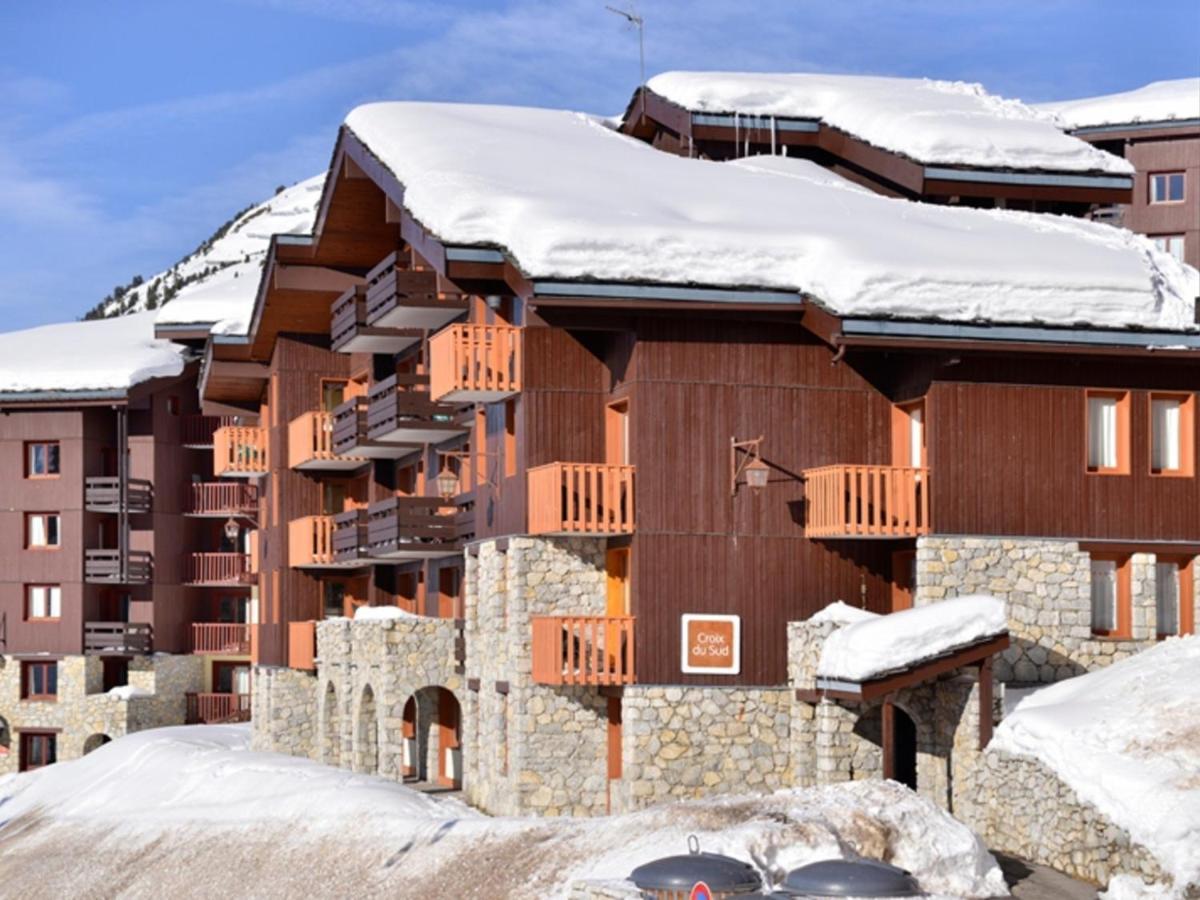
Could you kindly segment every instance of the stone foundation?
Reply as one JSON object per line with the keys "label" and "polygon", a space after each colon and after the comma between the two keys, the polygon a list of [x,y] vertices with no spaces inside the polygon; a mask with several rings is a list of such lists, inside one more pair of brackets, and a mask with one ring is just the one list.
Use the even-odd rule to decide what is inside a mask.
{"label": "stone foundation", "polygon": [[255,667],[253,671],[253,685],[251,694],[252,750],[271,751],[306,757],[313,757],[314,739],[316,680],[312,673],[287,668]]}

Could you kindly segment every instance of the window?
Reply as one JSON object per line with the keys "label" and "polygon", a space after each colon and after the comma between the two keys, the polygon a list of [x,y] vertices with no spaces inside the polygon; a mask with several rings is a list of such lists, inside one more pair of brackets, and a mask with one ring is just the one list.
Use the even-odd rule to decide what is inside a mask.
{"label": "window", "polygon": [[60,452],[59,441],[51,442],[31,442],[26,444],[26,478],[44,478],[57,477],[60,472]]}
{"label": "window", "polygon": [[1160,235],[1152,236],[1152,240],[1157,248],[1171,255],[1181,262],[1184,260],[1185,242],[1185,236],[1182,234],[1173,234],[1171,235]]}
{"label": "window", "polygon": [[347,381],[322,380],[321,387],[322,392],[321,409],[326,412],[331,412],[344,402],[346,394]]}
{"label": "window", "polygon": [[26,620],[55,620],[61,617],[61,587],[57,585],[29,585],[26,589]]}
{"label": "window", "polygon": [[324,584],[324,618],[343,617],[346,613],[346,586],[344,582],[329,581]]}
{"label": "window", "polygon": [[1092,632],[1098,636],[1125,637],[1129,635],[1131,604],[1130,576],[1128,558],[1093,556],[1091,563],[1091,600]]}
{"label": "window", "polygon": [[1150,394],[1151,412],[1151,470],[1153,474],[1192,476],[1194,469],[1194,399],[1192,395]]}
{"label": "window", "polygon": [[23,661],[21,671],[21,699],[36,700],[57,700],[57,661],[44,662],[40,661]]}
{"label": "window", "polygon": [[516,412],[515,400],[510,400],[505,402],[504,411],[505,415],[504,448],[504,471],[507,478],[515,475],[517,470]]}
{"label": "window", "polygon": [[20,771],[28,771],[52,764],[56,761],[56,735],[52,733],[28,732],[22,732],[20,739],[20,746],[19,767]]}
{"label": "window", "polygon": [[1183,202],[1185,195],[1185,176],[1183,172],[1162,172],[1149,175],[1150,193],[1150,204]]}
{"label": "window", "polygon": [[1110,393],[1088,391],[1087,396],[1087,470],[1092,473],[1109,474],[1125,474],[1129,472],[1129,397],[1128,393]]}
{"label": "window", "polygon": [[1188,559],[1167,559],[1161,558],[1157,561],[1155,570],[1156,630],[1159,639],[1171,636],[1194,633],[1194,587],[1192,561]]}
{"label": "window", "polygon": [[26,547],[30,549],[54,549],[60,547],[60,515],[56,513],[29,513],[26,517]]}

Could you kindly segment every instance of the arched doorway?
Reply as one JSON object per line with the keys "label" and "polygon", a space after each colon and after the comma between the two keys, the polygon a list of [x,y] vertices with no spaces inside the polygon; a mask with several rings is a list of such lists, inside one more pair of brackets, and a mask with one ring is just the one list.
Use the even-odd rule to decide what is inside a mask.
{"label": "arched doorway", "polygon": [[458,700],[452,692],[442,686],[431,686],[420,689],[414,696],[414,744],[416,755],[413,776],[421,781],[430,782],[442,788],[457,789],[462,787],[461,708]]}
{"label": "arched doorway", "polygon": [[359,707],[357,734],[357,764],[354,770],[372,775],[378,771],[378,721],[376,711],[376,704],[373,690],[368,684],[363,690]]}
{"label": "arched doorway", "polygon": [[417,707],[416,696],[408,698],[403,709],[402,720],[402,755],[400,771],[402,779],[414,779],[418,777],[417,720]]}
{"label": "arched doorway", "polygon": [[892,756],[891,763],[892,779],[914,790],[917,790],[917,731],[915,722],[904,710],[893,704],[894,716],[893,737],[891,751]]}
{"label": "arched doorway", "polygon": [[322,761],[329,765],[336,766],[340,764],[341,746],[340,716],[338,708],[336,690],[332,682],[328,682],[323,700],[323,722]]}
{"label": "arched doorway", "polygon": [[457,789],[462,787],[461,730],[461,709],[457,698],[446,688],[438,688],[438,699],[437,716],[440,750],[437,781],[440,786]]}
{"label": "arched doorway", "polygon": [[100,733],[89,736],[85,741],[83,747],[83,755],[87,755],[105,744],[111,742],[112,738],[106,734]]}

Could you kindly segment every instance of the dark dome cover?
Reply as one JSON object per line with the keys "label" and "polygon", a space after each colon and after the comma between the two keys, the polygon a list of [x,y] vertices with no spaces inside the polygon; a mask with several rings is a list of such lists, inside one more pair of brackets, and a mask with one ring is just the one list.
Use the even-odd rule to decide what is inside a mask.
{"label": "dark dome cover", "polygon": [[658,859],[635,868],[629,877],[640,889],[690,889],[699,881],[704,881],[713,891],[734,892],[755,890],[761,887],[761,879],[756,870],[749,864],[731,857],[709,853],[694,853]]}
{"label": "dark dome cover", "polygon": [[833,859],[809,864],[789,872],[784,881],[784,888],[793,895],[821,897],[910,897],[923,895],[916,881],[906,870],[875,860],[855,860]]}

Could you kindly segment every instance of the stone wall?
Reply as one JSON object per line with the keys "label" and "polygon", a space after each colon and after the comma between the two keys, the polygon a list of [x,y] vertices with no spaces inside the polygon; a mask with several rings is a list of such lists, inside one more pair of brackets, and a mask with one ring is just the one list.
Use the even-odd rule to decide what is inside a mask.
{"label": "stone wall", "polygon": [[253,670],[253,682],[251,696],[252,750],[271,751],[312,758],[314,754],[314,743],[316,680],[312,673],[286,668],[257,666]]}
{"label": "stone wall", "polygon": [[103,692],[103,664],[100,657],[75,655],[58,658],[57,697],[52,701],[21,700],[21,659],[11,656],[0,656],[0,717],[6,721],[9,742],[8,753],[0,753],[0,774],[17,771],[19,764],[18,740],[21,730],[57,730],[56,751],[58,761],[74,759],[100,744],[102,736],[111,739],[144,729],[184,724],[186,712],[186,693],[200,691],[203,681],[203,659],[190,655],[157,654],[131,658],[129,665],[128,685],[149,693],[124,699]]}
{"label": "stone wall", "polygon": [[[1151,645],[1156,639],[1155,602],[1155,555],[1135,553],[1131,559],[1131,640],[1099,638],[1091,632],[1091,581],[1090,556],[1074,541],[955,537],[918,538],[914,603],[921,605],[964,594],[987,593],[1006,601],[1012,644],[996,661],[995,672],[998,681],[1024,683],[1057,681],[1117,661]],[[1200,591],[1193,592],[1200,607]],[[1200,579],[1200,566],[1193,568]]]}

